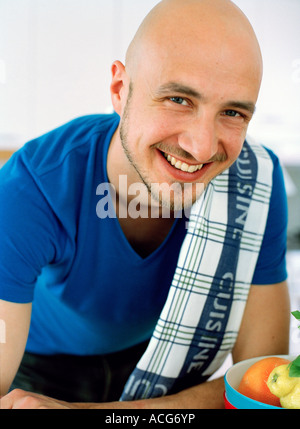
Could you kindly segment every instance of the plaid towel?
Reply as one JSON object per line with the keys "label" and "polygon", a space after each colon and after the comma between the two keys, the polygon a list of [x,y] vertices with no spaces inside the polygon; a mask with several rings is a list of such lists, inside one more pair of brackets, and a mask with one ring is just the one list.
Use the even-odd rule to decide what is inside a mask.
{"label": "plaid towel", "polygon": [[242,152],[233,166],[214,179],[208,186],[199,201],[193,206],[190,214],[187,233],[180,252],[179,258],[167,299],[148,346],[126,384],[120,400],[127,400],[163,396],[203,382],[219,368],[233,348],[237,337],[265,228],[272,186],[273,164],[266,150],[260,145],[248,141],[243,144]]}

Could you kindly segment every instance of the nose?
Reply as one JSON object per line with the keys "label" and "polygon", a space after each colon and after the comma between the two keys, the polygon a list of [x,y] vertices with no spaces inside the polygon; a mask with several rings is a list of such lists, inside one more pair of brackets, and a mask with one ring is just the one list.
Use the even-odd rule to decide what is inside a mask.
{"label": "nose", "polygon": [[179,135],[178,140],[179,145],[184,151],[188,153],[198,162],[205,163],[212,159],[216,155],[218,148],[218,139],[215,120],[207,115],[203,114],[200,117],[194,118],[187,123]]}

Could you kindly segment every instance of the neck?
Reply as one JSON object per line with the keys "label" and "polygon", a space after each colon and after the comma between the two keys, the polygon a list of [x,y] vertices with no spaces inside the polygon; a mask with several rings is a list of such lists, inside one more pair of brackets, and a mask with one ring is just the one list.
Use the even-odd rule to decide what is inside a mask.
{"label": "neck", "polygon": [[127,239],[136,252],[145,257],[154,251],[163,241],[169,232],[174,220],[173,212],[166,218],[163,217],[163,210],[157,205],[154,218],[153,213],[153,202],[145,186],[125,155],[117,130],[113,137],[109,148],[107,160],[107,173],[109,181],[113,186],[116,193],[116,198],[114,202],[115,211],[121,227]]}

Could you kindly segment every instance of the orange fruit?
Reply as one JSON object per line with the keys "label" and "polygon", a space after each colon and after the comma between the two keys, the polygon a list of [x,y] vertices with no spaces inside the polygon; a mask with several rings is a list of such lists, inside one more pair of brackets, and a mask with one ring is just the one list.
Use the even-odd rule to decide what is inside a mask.
{"label": "orange fruit", "polygon": [[257,401],[274,406],[281,407],[280,403],[280,399],[271,393],[267,385],[268,378],[273,369],[281,365],[290,363],[290,361],[284,358],[276,357],[267,357],[258,361],[251,366],[244,374],[239,386],[238,391],[242,394]]}

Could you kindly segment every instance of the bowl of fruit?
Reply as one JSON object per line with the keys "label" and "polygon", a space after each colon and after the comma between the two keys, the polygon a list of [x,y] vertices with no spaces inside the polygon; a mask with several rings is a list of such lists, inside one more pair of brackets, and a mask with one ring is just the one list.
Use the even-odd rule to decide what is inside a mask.
{"label": "bowl of fruit", "polygon": [[[224,377],[225,385],[224,400],[226,409],[300,409],[300,355],[297,357],[289,355],[277,355],[275,356],[261,356],[245,360],[237,363],[227,370]],[[300,311],[294,311],[293,316],[300,320]]]}

